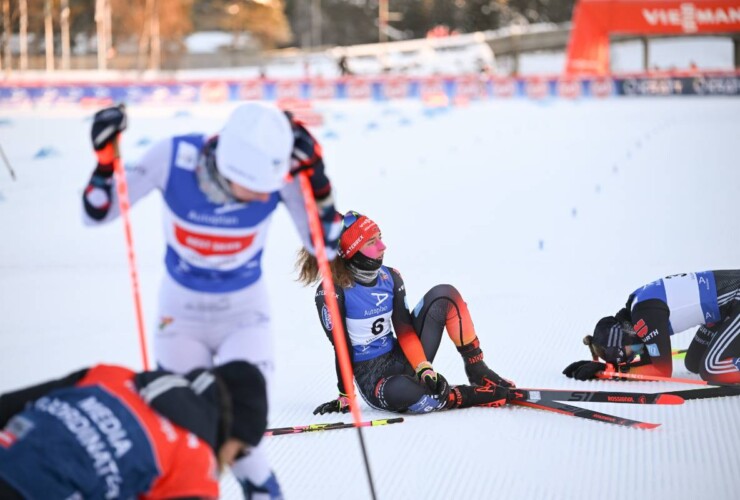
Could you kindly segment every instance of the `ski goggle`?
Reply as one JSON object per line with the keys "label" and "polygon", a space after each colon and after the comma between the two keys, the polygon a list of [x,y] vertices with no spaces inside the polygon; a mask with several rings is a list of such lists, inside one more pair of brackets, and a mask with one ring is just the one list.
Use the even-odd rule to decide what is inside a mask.
{"label": "ski goggle", "polygon": [[343,226],[345,229],[348,228],[358,220],[361,216],[362,215],[355,211],[349,211],[344,215],[343,220]]}
{"label": "ski goggle", "polygon": [[593,337],[589,335],[583,338],[583,343],[588,346],[594,361],[602,359],[608,363],[617,364],[629,363],[633,361],[636,356],[642,354],[645,346],[641,343],[631,344],[619,346],[606,347],[593,342]]}

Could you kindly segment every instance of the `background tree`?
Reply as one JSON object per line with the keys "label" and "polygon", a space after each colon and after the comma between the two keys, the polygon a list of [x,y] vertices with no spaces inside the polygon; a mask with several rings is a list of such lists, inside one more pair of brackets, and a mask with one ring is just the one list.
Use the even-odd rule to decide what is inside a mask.
{"label": "background tree", "polygon": [[283,0],[196,0],[192,8],[196,30],[223,30],[234,34],[234,46],[239,45],[239,39],[242,33],[249,33],[259,42],[262,48],[269,49],[286,45],[291,42],[293,37],[290,25],[285,14],[285,4]]}
{"label": "background tree", "polygon": [[[173,67],[185,49],[184,39],[193,31],[220,30],[234,33],[235,48],[242,34],[249,33],[266,49],[296,45],[300,47],[346,45],[377,42],[378,38],[378,0],[111,0],[113,49],[107,56],[142,53],[142,58],[151,60],[153,48],[152,25],[147,20],[147,5],[155,5],[159,14],[159,36],[163,65]],[[515,24],[542,22],[562,23],[571,19],[574,0],[389,0],[389,11],[397,16],[390,20],[389,26],[406,38],[422,38],[435,26],[442,25],[461,33],[490,30]],[[0,21],[0,29],[16,35],[20,30],[19,15],[21,2],[25,1],[27,6],[28,54],[38,56],[44,53],[44,6],[50,2],[54,27],[55,55],[61,55],[59,23],[62,0],[1,0],[0,4],[9,3],[9,9],[0,9],[0,15],[11,22]],[[67,0],[69,5],[71,54],[94,53],[96,32],[95,13],[96,0]],[[6,45],[0,44],[0,56],[5,67],[7,56]],[[140,61],[138,66],[142,69],[146,65]]]}
{"label": "background tree", "polygon": [[238,25],[258,39],[263,49],[271,49],[286,44],[292,40],[292,34],[288,20],[285,14],[285,8],[283,0],[262,0],[244,2],[244,6],[239,11],[235,18]]}

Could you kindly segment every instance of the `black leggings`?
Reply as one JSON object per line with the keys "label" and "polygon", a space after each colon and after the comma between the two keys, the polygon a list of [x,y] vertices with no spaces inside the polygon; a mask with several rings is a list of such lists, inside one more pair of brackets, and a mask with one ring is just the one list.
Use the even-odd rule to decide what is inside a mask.
{"label": "black leggings", "polygon": [[740,382],[740,362],[735,361],[740,355],[740,300],[735,300],[735,304],[729,315],[723,322],[712,327],[700,326],[688,349],[685,359],[685,365],[688,370],[694,373],[699,373],[702,379],[710,382],[735,384]]}
{"label": "black leggings", "polygon": [[[432,407],[445,403],[436,400],[427,387],[417,380],[414,370],[406,359],[400,347],[396,345],[392,351],[382,356],[355,365],[355,374],[361,394],[370,405],[382,409],[399,412],[427,412],[437,408]],[[450,307],[457,307],[456,300],[460,296],[456,289],[450,285],[437,285],[427,292],[412,313],[413,326],[419,336],[426,357],[430,362],[434,360],[439,347]]]}
{"label": "black leggings", "polygon": [[19,492],[4,480],[0,477],[0,499],[5,500],[23,500],[24,498]]}

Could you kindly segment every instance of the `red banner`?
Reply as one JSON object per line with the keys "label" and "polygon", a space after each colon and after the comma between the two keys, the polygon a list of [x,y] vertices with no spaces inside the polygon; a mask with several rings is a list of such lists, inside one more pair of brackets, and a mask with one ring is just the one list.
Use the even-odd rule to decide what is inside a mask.
{"label": "red banner", "polygon": [[649,35],[692,35],[734,33],[740,32],[740,0],[694,0],[689,2],[677,0],[580,0],[574,11],[572,32],[569,40],[566,67],[566,74],[603,75],[609,73],[609,34]]}
{"label": "red banner", "polygon": [[175,234],[178,242],[184,246],[193,250],[199,254],[204,256],[219,255],[230,255],[238,253],[250,246],[255,236],[254,234],[240,237],[234,237],[218,236],[192,232],[175,224]]}

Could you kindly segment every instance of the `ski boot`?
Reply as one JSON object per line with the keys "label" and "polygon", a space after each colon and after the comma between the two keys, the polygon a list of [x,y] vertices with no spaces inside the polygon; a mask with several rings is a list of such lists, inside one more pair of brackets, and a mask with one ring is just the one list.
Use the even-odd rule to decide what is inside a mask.
{"label": "ski boot", "polygon": [[483,354],[477,336],[471,343],[461,346],[457,348],[464,360],[465,364],[465,371],[471,385],[477,386],[498,385],[507,388],[516,387],[512,382],[499,376],[496,372],[489,368],[483,360]]}
{"label": "ski boot", "polygon": [[507,403],[508,389],[502,386],[494,384],[483,386],[477,386],[461,385],[452,387],[449,398],[448,408],[466,408],[474,406],[483,407],[499,407],[503,406]]}
{"label": "ski boot", "polygon": [[243,491],[244,498],[247,500],[282,500],[283,496],[275,474],[272,472],[268,479],[261,485],[256,485],[247,479],[240,480],[238,481]]}

